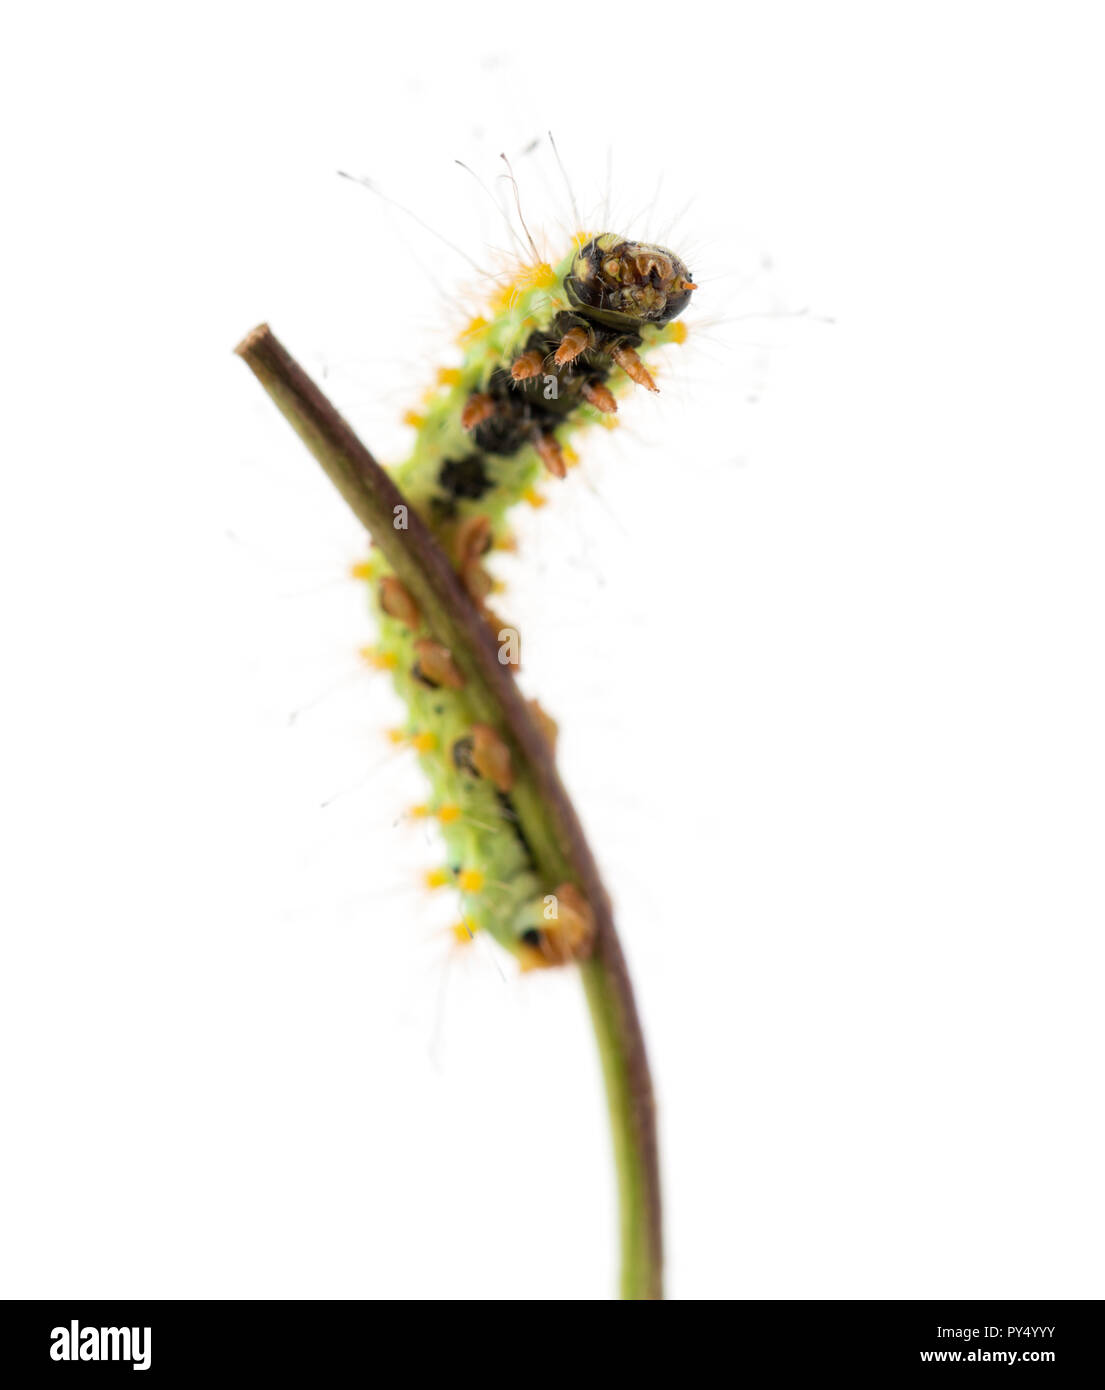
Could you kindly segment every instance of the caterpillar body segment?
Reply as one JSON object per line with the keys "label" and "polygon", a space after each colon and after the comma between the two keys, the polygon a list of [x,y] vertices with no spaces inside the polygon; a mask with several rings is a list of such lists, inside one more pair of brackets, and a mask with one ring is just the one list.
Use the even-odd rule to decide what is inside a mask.
{"label": "caterpillar body segment", "polygon": [[432,524],[479,510],[497,532],[504,513],[532,487],[543,471],[538,441],[552,436],[562,447],[572,432],[617,408],[615,397],[635,382],[656,389],[643,361],[659,344],[682,341],[685,334],[675,321],[686,306],[695,287],[683,262],[669,251],[609,234],[589,238],[580,234],[572,251],[556,266],[526,267],[495,294],[492,318],[480,314],[469,323],[458,340],[466,353],[459,369],[443,369],[421,420],[412,456],[394,472],[398,487]]}
{"label": "caterpillar body segment", "polygon": [[[678,317],[696,288],[683,262],[671,251],[611,235],[580,236],[559,264],[526,266],[496,292],[488,313],[472,319],[459,339],[465,353],[460,367],[442,369],[418,419],[414,449],[392,475],[407,501],[430,526],[498,640],[504,626],[486,605],[494,583],[483,562],[494,544],[510,544],[505,515],[519,501],[541,502],[535,487],[546,472],[563,479],[575,457],[569,441],[579,428],[608,420],[618,409],[619,397],[640,387],[658,389],[645,362],[656,347],[686,336]],[[370,664],[389,671],[409,716],[401,737],[415,750],[430,787],[429,801],[417,813],[436,817],[447,851],[447,875],[460,895],[465,936],[484,929],[515,955],[523,969],[565,964],[590,954],[595,917],[576,884],[542,882],[510,801],[515,778],[510,748],[502,733],[476,717],[453,654],[427,629],[415,603],[377,555],[355,571],[372,590],[380,634]],[[551,748],[555,745],[556,723],[536,705],[534,715]],[[503,662],[517,670],[517,651]]]}

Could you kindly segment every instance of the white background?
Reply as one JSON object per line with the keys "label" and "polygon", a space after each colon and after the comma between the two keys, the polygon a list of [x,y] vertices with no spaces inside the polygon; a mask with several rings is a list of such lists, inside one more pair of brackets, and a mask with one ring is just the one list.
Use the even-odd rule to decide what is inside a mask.
{"label": "white background", "polygon": [[521,151],[552,128],[587,223],[670,240],[702,285],[657,397],[628,401],[621,434],[585,443],[583,467],[524,519],[501,605],[523,628],[526,685],[562,722],[562,765],[611,884],[647,1027],[661,1109],[671,1294],[685,1298],[1101,1297],[1102,1216],[1103,465],[1102,83],[1093,7],[1056,4],[646,4],[629,6],[28,6],[8,22],[3,55],[3,565],[0,1292],[9,1296],[607,1297],[615,1287],[613,1181],[596,1066],[578,986],[570,974],[521,979],[486,943],[458,954],[442,932],[455,910],[418,888],[435,846],[402,816],[422,788],[382,735],[399,711],[353,653],[372,636],[361,593],[342,576],[364,545],[343,506],[230,349],[261,318],[325,384],[381,458],[403,456],[402,424],[486,283],[439,239],[334,171],[368,176],[484,266],[509,236],[490,199],[453,161],[462,158],[501,196],[499,151],[513,154],[528,218],[558,252],[574,219],[548,150]]}

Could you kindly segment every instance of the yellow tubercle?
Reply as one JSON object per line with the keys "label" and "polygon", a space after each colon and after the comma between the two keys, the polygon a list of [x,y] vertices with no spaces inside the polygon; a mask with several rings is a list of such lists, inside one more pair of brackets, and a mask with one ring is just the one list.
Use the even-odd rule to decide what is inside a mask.
{"label": "yellow tubercle", "polygon": [[461,871],[457,878],[457,885],[463,893],[479,893],[484,886],[485,876],[480,870],[468,869]]}
{"label": "yellow tubercle", "polygon": [[349,575],[353,580],[368,581],[375,577],[376,572],[374,563],[370,560],[363,560],[353,563],[349,568]]}
{"label": "yellow tubercle", "polygon": [[552,289],[557,283],[557,276],[553,267],[546,262],[541,262],[535,265],[522,267],[515,282],[520,290],[538,289]]}
{"label": "yellow tubercle", "polygon": [[523,500],[535,509],[539,509],[545,506],[547,502],[547,498],[531,487],[526,489],[523,495]]}
{"label": "yellow tubercle", "polygon": [[468,945],[474,940],[475,934],[478,929],[477,925],[467,918],[455,924],[450,930],[457,945]]}
{"label": "yellow tubercle", "polygon": [[490,311],[495,316],[510,310],[513,304],[517,291],[515,283],[511,281],[498,286],[492,293],[489,302]]}
{"label": "yellow tubercle", "polygon": [[501,284],[493,291],[490,301],[491,312],[496,316],[511,309],[521,295],[536,289],[550,290],[558,284],[558,278],[553,267],[545,261],[530,265],[523,265],[518,269],[513,278]]}
{"label": "yellow tubercle", "polygon": [[487,319],[482,316],[477,315],[470,321],[458,336],[457,341],[460,345],[466,347],[487,330],[490,325]]}
{"label": "yellow tubercle", "polygon": [[417,752],[424,753],[433,751],[438,745],[437,735],[432,732],[411,733],[406,730],[398,728],[387,729],[387,738],[394,745],[399,746],[408,745]]}
{"label": "yellow tubercle", "polygon": [[430,889],[437,889],[446,886],[450,880],[450,875],[448,871],[444,869],[439,868],[427,871],[424,875],[424,882],[426,887]]}
{"label": "yellow tubercle", "polygon": [[453,803],[444,803],[435,811],[425,803],[420,803],[410,808],[408,815],[414,819],[427,819],[433,817],[443,824],[450,824],[460,819],[462,813],[457,805]]}
{"label": "yellow tubercle", "polygon": [[373,646],[362,646],[358,652],[360,659],[373,669],[380,670],[394,670],[398,664],[398,657],[395,652],[383,650]]}

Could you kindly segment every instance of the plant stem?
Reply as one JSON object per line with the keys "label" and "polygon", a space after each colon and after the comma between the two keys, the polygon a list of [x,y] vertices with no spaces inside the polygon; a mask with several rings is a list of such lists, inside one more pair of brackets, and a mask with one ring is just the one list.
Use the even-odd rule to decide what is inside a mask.
{"label": "plant stem", "polygon": [[[479,718],[497,729],[511,747],[515,778],[512,796],[516,815],[543,878],[549,883],[576,882],[593,910],[596,926],[593,955],[579,967],[596,1035],[608,1101],[619,1190],[622,1264],[621,1296],[626,1299],[662,1298],[661,1198],[654,1101],[646,1050],[626,964],[615,929],[610,902],[577,816],[558,775],[551,748],[536,723],[507,666],[501,664],[495,638],[428,528],[325,396],[264,325],[260,325],[236,349],[323,468],[418,605],[433,635],[447,646],[467,679],[466,691]],[[395,526],[396,507],[405,507],[405,527]]]}

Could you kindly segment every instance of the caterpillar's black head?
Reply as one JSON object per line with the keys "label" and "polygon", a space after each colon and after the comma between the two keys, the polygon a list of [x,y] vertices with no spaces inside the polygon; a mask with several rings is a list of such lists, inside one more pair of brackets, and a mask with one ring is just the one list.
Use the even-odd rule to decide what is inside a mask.
{"label": "caterpillar's black head", "polygon": [[615,234],[604,234],[585,243],[578,252],[565,284],[569,296],[578,313],[597,322],[616,328],[636,329],[645,323],[664,325],[683,312],[695,287],[685,263],[666,248],[625,240]]}

